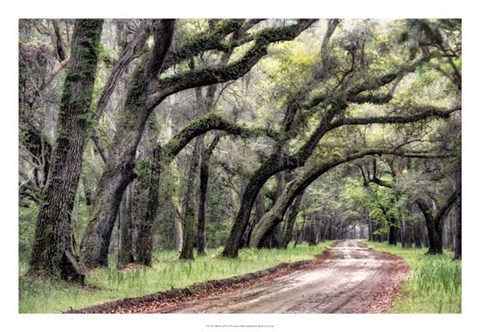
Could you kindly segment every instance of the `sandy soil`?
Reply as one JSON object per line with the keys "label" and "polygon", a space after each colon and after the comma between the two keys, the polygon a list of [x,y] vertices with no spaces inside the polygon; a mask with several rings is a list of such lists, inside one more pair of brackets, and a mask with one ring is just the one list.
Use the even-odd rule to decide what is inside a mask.
{"label": "sandy soil", "polygon": [[198,299],[182,302],[156,310],[150,308],[149,312],[189,313],[358,313],[381,312],[389,307],[401,284],[409,276],[407,264],[401,259],[395,256],[370,250],[359,241],[342,241],[330,250],[320,263],[278,278],[273,280],[262,281],[251,287]]}

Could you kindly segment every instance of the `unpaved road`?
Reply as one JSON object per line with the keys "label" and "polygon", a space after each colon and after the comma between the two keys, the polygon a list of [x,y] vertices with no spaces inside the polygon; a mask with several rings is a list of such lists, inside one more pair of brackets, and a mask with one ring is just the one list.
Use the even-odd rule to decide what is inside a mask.
{"label": "unpaved road", "polygon": [[250,288],[238,290],[180,303],[156,312],[183,313],[356,313],[379,312],[388,307],[396,294],[402,281],[408,277],[408,267],[403,260],[395,256],[370,250],[359,241],[341,241],[327,253],[325,259],[319,264],[273,280],[263,281]]}

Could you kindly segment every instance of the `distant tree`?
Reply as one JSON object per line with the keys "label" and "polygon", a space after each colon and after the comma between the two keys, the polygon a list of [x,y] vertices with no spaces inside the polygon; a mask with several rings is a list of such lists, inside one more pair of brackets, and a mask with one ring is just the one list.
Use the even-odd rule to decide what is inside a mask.
{"label": "distant tree", "polygon": [[[270,156],[250,177],[242,198],[241,206],[222,254],[226,257],[236,257],[247,225],[256,196],[268,180],[277,173],[302,167],[307,164],[314,151],[336,131],[341,127],[360,126],[372,124],[403,124],[424,121],[431,118],[447,118],[454,112],[460,110],[458,96],[450,94],[453,98],[448,101],[452,107],[447,108],[429,104],[416,104],[414,98],[407,101],[394,99],[397,88],[405,77],[420,68],[445,59],[448,55],[444,53],[424,54],[415,57],[405,52],[405,48],[398,50],[388,46],[381,52],[384,56],[396,54],[396,64],[392,66],[376,65],[378,53],[367,51],[370,46],[377,45],[369,27],[351,31],[332,41],[332,37],[339,23],[335,20],[329,20],[322,44],[314,77],[290,99],[286,101],[282,131],[287,133],[286,139],[279,141]],[[362,113],[362,104],[390,110],[379,116],[356,117],[355,114]],[[307,124],[315,124],[307,137],[300,129]],[[296,145],[288,144],[294,136],[297,140]],[[348,150],[339,153],[347,156],[352,152]],[[446,87],[438,94],[443,96],[446,89]],[[391,46],[397,42],[390,40]],[[290,199],[285,207],[292,203]],[[403,59],[398,64],[398,58]]]}

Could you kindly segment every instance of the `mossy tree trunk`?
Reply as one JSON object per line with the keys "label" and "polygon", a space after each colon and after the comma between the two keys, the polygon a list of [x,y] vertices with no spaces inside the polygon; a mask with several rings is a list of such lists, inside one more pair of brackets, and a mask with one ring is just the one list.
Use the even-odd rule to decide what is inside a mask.
{"label": "mossy tree trunk", "polygon": [[[282,234],[280,224],[276,226],[266,234],[266,238],[263,244],[264,248],[279,248],[281,244],[281,240]],[[275,175],[276,181],[276,187],[275,192],[272,198],[272,206],[273,206],[283,191],[285,187],[285,176],[284,172],[280,172]]]}
{"label": "mossy tree trunk", "polygon": [[199,203],[198,212],[197,235],[197,255],[206,255],[206,228],[205,211],[207,198],[207,194],[209,175],[209,168],[211,156],[214,150],[220,139],[220,136],[216,135],[210,144],[206,149],[202,149],[201,153],[200,174],[200,182]]}
{"label": "mossy tree trunk", "polygon": [[249,220],[247,227],[243,235],[241,244],[241,248],[245,248],[250,247],[250,243],[253,230],[257,224],[261,219],[265,213],[265,200],[264,195],[260,192],[257,196],[254,205],[254,211],[253,215]]}
{"label": "mossy tree trunk", "polygon": [[286,249],[287,248],[290,241],[292,240],[293,236],[293,231],[296,220],[300,207],[303,196],[303,193],[300,193],[295,199],[292,205],[289,209],[287,216],[285,227],[282,239],[281,247]]}
{"label": "mossy tree trunk", "polygon": [[119,268],[122,268],[129,264],[134,262],[133,251],[133,223],[132,216],[133,218],[132,207],[132,199],[131,194],[133,190],[129,187],[125,192],[123,196],[119,214],[119,230],[120,232],[119,237],[118,260],[117,264]]}
{"label": "mossy tree trunk", "polygon": [[183,203],[183,217],[184,225],[182,250],[179,258],[185,260],[193,260],[194,256],[193,249],[195,237],[195,208],[197,205],[195,204],[197,188],[196,184],[198,183],[198,171],[200,160],[200,145],[203,145],[203,140],[197,139],[195,142],[194,148],[190,162],[187,178],[185,186],[186,190]]}
{"label": "mossy tree trunk", "polygon": [[84,276],[77,261],[71,225],[71,215],[82,168],[82,157],[88,126],[87,120],[90,113],[97,65],[100,38],[102,30],[103,20],[76,20],[71,49],[71,58],[65,81],[56,131],[57,137],[51,157],[51,164],[41,207],[39,212],[29,270],[30,274],[45,274],[83,282]]}
{"label": "mossy tree trunk", "polygon": [[155,43],[150,53],[136,69],[133,76],[127,96],[125,107],[121,109],[116,132],[112,145],[109,151],[105,170],[100,180],[92,217],[87,227],[81,246],[82,259],[86,266],[91,267],[108,266],[108,249],[121,198],[127,186],[135,177],[134,166],[136,150],[142,136],[147,120],[155,105],[149,104],[148,97],[151,93],[168,50],[173,36],[174,20],[158,20],[155,24],[155,31],[154,35]]}
{"label": "mossy tree trunk", "polygon": [[180,254],[183,247],[183,225],[179,216],[175,213],[173,216],[173,221],[174,225],[173,231],[174,243],[174,247],[176,251],[176,252]]}
{"label": "mossy tree trunk", "polygon": [[429,243],[429,249],[427,253],[431,255],[443,254],[442,237],[442,229],[441,225],[435,225],[435,223],[434,219],[430,216],[425,216],[426,220],[427,231]]}
{"label": "mossy tree trunk", "polygon": [[146,197],[146,203],[141,207],[145,207],[139,213],[141,217],[138,223],[137,235],[135,241],[135,259],[138,264],[150,266],[152,262],[154,233],[153,231],[155,223],[157,219],[157,213],[159,205],[160,179],[162,171],[162,158],[163,152],[158,140],[158,131],[152,121],[149,125],[149,130],[151,153],[147,158],[146,168],[146,173],[143,179],[147,194]]}
{"label": "mossy tree trunk", "polygon": [[459,199],[460,194],[460,190],[458,187],[447,199],[445,203],[436,213],[429,203],[424,199],[420,198],[416,200],[416,202],[425,218],[428,238],[429,245],[429,249],[427,254],[432,255],[443,254],[442,238],[443,224],[444,219],[445,219],[456,201]]}

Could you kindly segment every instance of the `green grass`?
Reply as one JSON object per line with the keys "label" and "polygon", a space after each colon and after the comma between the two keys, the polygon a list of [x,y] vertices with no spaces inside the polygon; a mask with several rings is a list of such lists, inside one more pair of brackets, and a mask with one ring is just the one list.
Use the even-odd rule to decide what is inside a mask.
{"label": "green grass", "polygon": [[260,250],[250,249],[242,250],[237,259],[230,260],[218,257],[222,249],[211,249],[206,257],[198,257],[193,261],[178,261],[178,254],[172,251],[159,252],[155,257],[154,263],[151,268],[138,267],[121,271],[115,269],[115,262],[111,263],[109,268],[93,270],[87,277],[88,284],[95,287],[83,288],[60,281],[38,280],[33,280],[23,276],[27,268],[26,264],[20,264],[19,293],[19,313],[52,313],[81,308],[114,300],[130,297],[138,297],[174,288],[182,288],[202,281],[221,279],[266,269],[284,262],[292,262],[311,258],[320,253],[332,242],[322,242],[317,246],[300,245],[295,248],[291,247],[287,250],[277,249],[264,249]]}
{"label": "green grass", "polygon": [[406,282],[402,289],[402,294],[395,302],[391,312],[394,313],[461,313],[461,296],[462,292],[461,279],[461,262],[452,260],[453,254],[447,251],[442,255],[430,256],[432,255],[425,255],[426,249],[415,249],[405,250],[398,246],[391,246],[387,244],[374,242],[367,242],[368,246],[374,249],[391,253],[404,258],[410,267],[412,274],[411,279]]}

